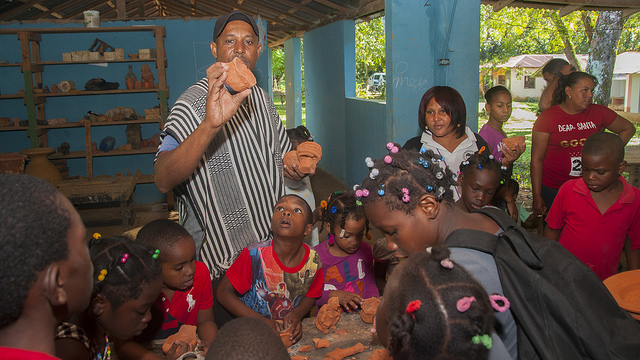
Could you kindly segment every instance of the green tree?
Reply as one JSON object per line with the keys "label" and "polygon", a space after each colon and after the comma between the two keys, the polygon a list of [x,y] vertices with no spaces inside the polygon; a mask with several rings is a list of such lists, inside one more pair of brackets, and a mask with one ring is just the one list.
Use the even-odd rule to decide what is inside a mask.
{"label": "green tree", "polygon": [[356,24],[355,34],[356,54],[356,84],[363,84],[368,79],[369,75],[375,72],[385,72],[386,68],[385,38],[384,25],[384,17],[379,17],[369,21]]}
{"label": "green tree", "polygon": [[272,66],[273,86],[274,90],[278,89],[285,76],[285,59],[284,50],[281,46],[280,48],[276,48],[272,50]]}

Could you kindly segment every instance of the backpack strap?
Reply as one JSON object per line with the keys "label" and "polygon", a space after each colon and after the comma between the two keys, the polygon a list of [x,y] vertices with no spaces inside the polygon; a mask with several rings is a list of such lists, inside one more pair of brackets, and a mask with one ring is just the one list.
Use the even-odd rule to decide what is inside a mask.
{"label": "backpack strap", "polygon": [[483,252],[494,256],[498,236],[488,233],[470,229],[456,229],[446,238],[445,245],[448,247],[456,247],[467,248]]}
{"label": "backpack strap", "polygon": [[[544,265],[544,263],[538,254],[530,233],[515,223],[512,218],[503,211],[499,209],[491,207],[486,207],[473,211],[484,214],[493,220],[502,228],[503,232],[497,236],[486,233],[491,236],[484,236],[482,232],[473,230],[463,229],[474,233],[463,232],[450,239],[458,230],[454,231],[447,239],[446,244],[451,247],[464,247],[482,251],[486,253],[495,255],[495,251],[498,243],[498,238],[507,242],[518,257],[529,267],[533,269],[541,269]],[[490,245],[488,242],[494,242]]]}

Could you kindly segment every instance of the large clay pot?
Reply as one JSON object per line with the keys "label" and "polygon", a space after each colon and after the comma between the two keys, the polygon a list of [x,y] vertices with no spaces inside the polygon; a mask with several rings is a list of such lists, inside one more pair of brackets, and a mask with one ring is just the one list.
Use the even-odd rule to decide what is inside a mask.
{"label": "large clay pot", "polygon": [[25,170],[25,174],[32,175],[43,179],[55,185],[56,185],[61,181],[62,177],[55,165],[49,161],[48,156],[56,151],[54,148],[46,147],[41,148],[26,149],[21,152],[29,157],[30,161]]}

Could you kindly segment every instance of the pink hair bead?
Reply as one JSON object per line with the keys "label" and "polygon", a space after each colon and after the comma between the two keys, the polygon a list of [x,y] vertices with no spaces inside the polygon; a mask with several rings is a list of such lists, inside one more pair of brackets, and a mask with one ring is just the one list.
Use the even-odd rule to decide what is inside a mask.
{"label": "pink hair bead", "polygon": [[388,155],[387,154],[384,158],[384,162],[387,164],[390,164],[392,161],[392,157]]}

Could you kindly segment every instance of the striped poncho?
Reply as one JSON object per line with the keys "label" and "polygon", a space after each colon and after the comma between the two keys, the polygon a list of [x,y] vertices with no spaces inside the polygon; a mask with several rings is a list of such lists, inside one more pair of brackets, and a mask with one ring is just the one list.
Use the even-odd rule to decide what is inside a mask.
{"label": "striped poncho", "polygon": [[[206,263],[214,277],[219,277],[233,262],[242,249],[253,242],[266,240],[269,236],[273,207],[284,192],[282,160],[283,154],[290,150],[291,146],[277,112],[268,94],[261,88],[254,86],[251,95],[245,100],[236,113],[220,130],[203,155],[198,166],[192,175],[175,190],[180,218],[186,215],[185,201],[190,204],[204,233],[204,240],[199,257]],[[206,77],[185,91],[178,99],[171,110],[162,137],[167,134],[181,143],[193,132],[205,117],[208,82]]]}

